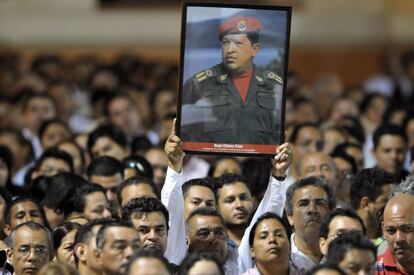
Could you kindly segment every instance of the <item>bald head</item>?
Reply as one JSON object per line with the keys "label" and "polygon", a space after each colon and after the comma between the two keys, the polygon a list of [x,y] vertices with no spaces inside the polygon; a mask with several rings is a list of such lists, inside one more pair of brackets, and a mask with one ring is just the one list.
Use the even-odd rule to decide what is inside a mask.
{"label": "bald head", "polygon": [[305,155],[299,163],[298,169],[300,178],[305,178],[311,176],[317,176],[322,178],[326,180],[331,187],[336,191],[336,169],[334,161],[330,156],[324,153],[320,152],[312,152],[314,153],[309,153]]}
{"label": "bald head", "polygon": [[389,200],[384,210],[384,218],[382,227],[384,236],[388,244],[388,246],[398,263],[407,270],[409,274],[414,273],[414,196],[407,194],[400,194]]}
{"label": "bald head", "polygon": [[395,196],[388,201],[384,210],[384,221],[393,219],[400,218],[407,216],[411,216],[414,220],[414,197],[413,195],[405,194],[401,194],[396,196]]}

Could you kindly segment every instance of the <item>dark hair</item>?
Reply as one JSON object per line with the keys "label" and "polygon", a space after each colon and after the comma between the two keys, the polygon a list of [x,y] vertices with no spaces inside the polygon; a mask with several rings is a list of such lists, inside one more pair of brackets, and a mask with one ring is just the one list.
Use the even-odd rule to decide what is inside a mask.
{"label": "dark hair", "polygon": [[[359,145],[354,143],[346,142],[344,143],[338,144],[334,149],[331,155],[338,155],[345,154],[349,155],[346,151],[349,148],[355,148],[361,151],[361,152],[363,151],[362,146]],[[354,160],[355,159],[354,156],[350,155]]]}
{"label": "dark hair", "polygon": [[414,160],[414,147],[413,145],[410,149],[410,161],[413,162]]}
{"label": "dark hair", "polygon": [[[30,197],[24,196],[20,196],[13,198],[7,205],[5,212],[5,224],[9,224],[10,226],[11,218],[11,210],[15,205],[29,201],[36,205],[40,213],[42,219],[45,226],[49,228],[49,225],[46,218],[45,213],[43,209],[38,203],[36,200]],[[13,228],[10,229],[13,230]]]}
{"label": "dark hair", "polygon": [[165,206],[157,199],[153,198],[135,198],[130,201],[124,206],[121,209],[121,218],[129,222],[132,222],[132,214],[137,213],[140,215],[145,214],[143,213],[161,212],[165,218],[167,230],[169,229],[169,213]]}
{"label": "dark hair", "polygon": [[317,124],[308,122],[306,123],[298,124],[294,126],[292,132],[290,136],[289,141],[294,144],[295,143],[296,143],[298,137],[300,132],[301,129],[302,131],[302,128],[309,127],[310,127],[320,130]]}
{"label": "dark hair", "polygon": [[194,186],[200,186],[205,187],[211,190],[215,197],[216,195],[216,190],[214,181],[210,178],[195,178],[197,179],[192,179],[185,182],[182,186],[182,191],[184,199],[185,199],[187,195],[190,188]]}
{"label": "dark hair", "polygon": [[355,160],[352,156],[348,154],[344,151],[340,150],[336,150],[334,149],[332,153],[330,155],[333,159],[335,158],[339,158],[347,162],[351,167],[352,172],[353,176],[356,172],[357,174],[357,165]]}
{"label": "dark hair", "polygon": [[62,126],[70,133],[71,133],[71,130],[66,122],[59,118],[53,118],[43,122],[40,127],[38,132],[38,136],[41,142],[43,136],[48,128],[52,125],[54,124],[58,124]]}
{"label": "dark hair", "polygon": [[0,187],[0,195],[4,200],[7,206],[7,204],[9,204],[12,199],[12,197],[6,188],[5,188],[1,186]]}
{"label": "dark hair", "polygon": [[41,205],[45,206],[51,209],[57,210],[59,206],[63,201],[71,189],[75,187],[79,187],[90,183],[84,179],[84,178],[76,174],[68,172],[62,172],[52,177],[47,189],[44,197],[42,201],[41,200]]}
{"label": "dark hair", "polygon": [[[74,243],[74,248],[77,244],[82,243],[87,244],[93,235],[92,229],[96,226],[102,225],[108,223],[109,223],[113,220],[110,219],[94,219],[96,220],[89,221],[85,224],[80,226],[76,233]],[[74,253],[74,258],[76,266],[78,266],[79,260],[79,259],[76,253]]]}
{"label": "dark hair", "polygon": [[135,170],[137,172],[138,176],[141,176],[146,177],[152,179],[153,177],[153,170],[151,165],[144,157],[136,155],[131,155],[131,156],[124,158],[123,161],[124,169],[131,168]]}
{"label": "dark hair", "polygon": [[149,139],[145,136],[138,136],[133,139],[131,145],[131,152],[134,154],[136,154],[140,152],[145,152],[151,148],[153,147],[153,145]]}
{"label": "dark hair", "polygon": [[102,250],[105,244],[106,236],[106,230],[112,227],[122,227],[133,228],[131,223],[130,223],[126,221],[114,220],[112,220],[108,222],[103,224],[102,225],[98,231],[96,237],[96,245],[98,249]]}
{"label": "dark hair", "polygon": [[409,111],[411,112],[408,112],[406,116],[404,118],[402,126],[403,130],[406,132],[408,124],[412,121],[414,121],[414,111]]}
{"label": "dark hair", "polygon": [[244,177],[252,195],[257,198],[257,201],[260,201],[269,183],[269,176],[271,172],[271,163],[269,159],[261,158],[249,158],[242,161],[241,165]]}
{"label": "dark hair", "polygon": [[200,252],[196,251],[191,253],[187,255],[181,263],[179,269],[178,274],[181,275],[187,275],[192,267],[198,262],[201,261],[210,261],[215,263],[220,273],[220,275],[225,275],[225,273],[222,265],[220,261],[217,256],[213,253],[205,252]]}
{"label": "dark hair", "polygon": [[78,244],[79,243],[85,243],[89,241],[89,240],[92,236],[92,231],[93,227],[105,224],[105,223],[109,223],[114,220],[110,219],[96,219],[90,221],[83,225],[79,228],[76,234],[74,245]]}
{"label": "dark hair", "polygon": [[76,186],[69,191],[67,195],[58,208],[63,213],[66,218],[73,212],[83,213],[86,205],[86,196],[96,192],[102,192],[105,196],[105,190],[102,186],[97,184],[92,183],[90,184],[85,184],[80,186]]}
{"label": "dark hair", "polygon": [[[29,150],[28,158],[25,160],[26,164],[31,162],[31,161],[35,159],[34,150],[32,145],[30,141],[23,136],[22,132],[19,131],[15,129],[9,128],[0,128],[0,136],[5,135],[13,135],[15,140],[22,146],[27,146]],[[15,160],[15,156],[13,156],[14,158]]]}
{"label": "dark hair", "polygon": [[191,219],[192,219],[196,216],[213,216],[219,218],[223,226],[226,227],[225,223],[222,217],[217,210],[209,208],[199,208],[191,212],[186,221],[186,229],[188,225]]}
{"label": "dark hair", "polygon": [[294,204],[293,200],[295,192],[299,189],[309,186],[319,187],[319,188],[323,189],[327,196],[329,209],[334,209],[336,204],[335,195],[330,186],[322,178],[318,177],[311,176],[303,179],[298,180],[289,187],[286,192],[286,199],[285,208],[287,215],[292,215]]}
{"label": "dark hair", "polygon": [[6,180],[6,184],[5,186],[6,188],[12,185],[12,170],[14,162],[14,157],[10,149],[6,146],[0,145],[0,159],[6,164],[8,173],[8,176]]}
{"label": "dark hair", "polygon": [[286,222],[286,221],[282,219],[282,218],[275,214],[270,212],[266,212],[259,217],[258,218],[252,227],[250,232],[249,235],[249,245],[253,247],[255,233],[257,228],[262,221],[269,219],[274,219],[281,223],[283,226],[286,232],[289,242],[290,242],[290,231],[289,227]]}
{"label": "dark hair", "polygon": [[395,102],[392,102],[388,107],[383,115],[382,124],[391,124],[393,123],[391,120],[393,116],[394,115],[399,112],[404,112],[404,116],[402,119],[402,123],[404,120],[405,116],[407,112],[407,108],[399,103]]}
{"label": "dark hair", "polygon": [[356,249],[367,250],[373,253],[375,260],[376,256],[376,248],[374,244],[365,236],[360,234],[356,234],[353,232],[346,232],[333,240],[329,245],[327,257],[327,263],[331,263],[336,264],[341,262],[344,258],[348,250],[352,249]]}
{"label": "dark hair", "polygon": [[217,189],[221,188],[225,185],[228,184],[232,184],[236,182],[241,182],[245,183],[246,181],[244,177],[242,175],[236,174],[226,173],[228,174],[223,174],[223,175],[216,179],[216,187]]}
{"label": "dark hair", "polygon": [[151,189],[158,199],[159,197],[160,199],[160,195],[158,190],[154,183],[151,179],[144,177],[139,176],[135,176],[125,180],[118,186],[117,191],[117,195],[118,201],[121,206],[122,202],[122,197],[121,195],[123,190],[127,187],[131,185],[137,185],[144,184],[149,185]]}
{"label": "dark hair", "polygon": [[87,168],[87,175],[90,181],[93,175],[98,176],[112,176],[118,174],[120,174],[123,178],[124,172],[124,171],[122,163],[118,160],[112,157],[108,156],[103,156],[93,159],[92,161]]}
{"label": "dark hair", "polygon": [[364,130],[361,123],[357,117],[349,116],[351,115],[345,115],[341,120],[342,127],[348,134],[356,139],[359,144],[363,144],[365,143],[365,139]]}
{"label": "dark hair", "polygon": [[[84,150],[74,141],[74,137],[73,139],[67,139],[60,142],[56,145],[58,148],[63,145],[66,144],[70,144],[74,146],[78,151],[80,156],[81,164],[81,169],[82,173],[84,172],[85,168],[85,155]],[[63,149],[60,150],[64,151]]]}
{"label": "dark hair", "polygon": [[400,136],[407,144],[408,139],[402,127],[392,124],[385,124],[381,125],[374,131],[373,138],[374,149],[376,149],[378,146],[380,142],[381,137],[385,135],[387,135]]}
{"label": "dark hair", "polygon": [[106,137],[110,139],[114,142],[116,143],[123,148],[126,148],[128,145],[127,137],[126,136],[119,127],[113,124],[105,124],[98,127],[93,131],[89,134],[88,139],[87,146],[89,154],[92,156],[92,149],[95,144],[99,138],[104,137]]}
{"label": "dark hair", "polygon": [[363,236],[364,235],[366,234],[366,228],[362,220],[358,215],[356,212],[351,209],[341,208],[336,208],[328,213],[322,220],[320,230],[319,237],[326,239],[328,238],[329,231],[329,227],[332,221],[335,217],[347,217],[356,220],[361,224]]}
{"label": "dark hair", "polygon": [[225,185],[232,185],[236,183],[236,182],[240,182],[244,184],[247,188],[248,190],[248,186],[247,183],[245,179],[242,175],[234,174],[225,174],[216,179],[216,194],[218,199],[220,191],[219,190]]}
{"label": "dark hair", "polygon": [[227,158],[227,156],[225,157],[217,158],[210,166],[210,167],[207,174],[208,177],[213,177],[213,175],[216,169],[218,164],[223,160],[230,160],[236,163],[240,168],[241,170],[241,164],[238,160],[237,158],[229,156]]}
{"label": "dark hair", "polygon": [[52,180],[52,178],[47,176],[39,176],[33,180],[27,185],[25,187],[26,195],[33,198],[37,201],[39,201],[39,202],[43,200]]}
{"label": "dark hair", "polygon": [[165,268],[169,273],[169,274],[173,274],[172,273],[168,260],[164,257],[160,251],[139,249],[133,256],[132,256],[127,265],[125,274],[129,274],[131,267],[136,260],[143,258],[153,258],[159,260],[159,261]]}
{"label": "dark hair", "polygon": [[337,263],[334,264],[330,263],[323,263],[325,264],[320,264],[314,267],[306,272],[306,275],[314,275],[318,272],[322,270],[327,269],[335,271],[340,275],[346,275],[344,271],[337,266]]}
{"label": "dark hair", "polygon": [[410,65],[414,62],[414,51],[412,50],[408,50],[403,53],[400,58],[400,61],[405,71],[406,70],[407,70]]}
{"label": "dark hair", "polygon": [[351,205],[354,210],[358,209],[360,204],[361,199],[366,196],[370,199],[373,203],[381,193],[381,189],[384,185],[389,184],[395,183],[395,177],[388,173],[378,168],[370,168],[368,169],[364,169],[357,173],[354,177],[351,183],[350,194],[351,201]]}
{"label": "dark hair", "polygon": [[371,103],[371,101],[375,99],[376,98],[381,98],[385,100],[386,100],[384,96],[382,94],[376,93],[371,93],[367,95],[366,95],[361,103],[360,108],[360,113],[363,114],[364,114],[368,107]]}
{"label": "dark hair", "polygon": [[80,230],[78,229],[82,226],[78,224],[70,222],[66,222],[55,228],[55,230],[53,232],[53,246],[56,251],[60,246],[62,241],[62,240],[66,235],[74,230]]}
{"label": "dark hair", "polygon": [[21,103],[23,113],[27,111],[28,105],[31,100],[38,98],[49,100],[53,105],[56,112],[56,103],[53,97],[51,96],[47,93],[42,93],[31,91],[27,93],[26,93],[23,98],[22,101],[22,105]]}
{"label": "dark hair", "polygon": [[108,117],[110,116],[109,109],[110,104],[114,101],[118,99],[122,98],[126,99],[129,103],[133,100],[132,99],[127,93],[122,92],[118,92],[118,93],[111,94],[106,100],[104,106],[104,114],[107,118]]}
{"label": "dark hair", "polygon": [[61,150],[56,147],[50,147],[44,151],[40,157],[36,162],[36,170],[39,170],[43,162],[44,161],[49,158],[53,158],[63,160],[69,167],[71,173],[74,170],[72,157],[67,153],[66,152]]}

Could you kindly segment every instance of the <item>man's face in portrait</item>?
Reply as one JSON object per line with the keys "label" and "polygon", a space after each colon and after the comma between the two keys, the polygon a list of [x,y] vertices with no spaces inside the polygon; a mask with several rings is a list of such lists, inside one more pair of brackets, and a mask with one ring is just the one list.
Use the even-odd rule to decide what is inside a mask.
{"label": "man's face in portrait", "polygon": [[260,44],[256,43],[252,44],[248,38],[246,34],[228,34],[223,37],[222,42],[222,61],[227,70],[232,73],[239,74],[244,73],[252,68],[252,62],[253,58],[258,52],[260,48]]}

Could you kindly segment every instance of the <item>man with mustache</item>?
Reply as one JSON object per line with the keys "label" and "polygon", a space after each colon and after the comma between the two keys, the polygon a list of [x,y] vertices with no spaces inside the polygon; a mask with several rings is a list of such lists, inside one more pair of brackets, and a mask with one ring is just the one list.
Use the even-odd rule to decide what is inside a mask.
{"label": "man with mustache", "polygon": [[319,245],[319,234],[322,218],[331,210],[335,208],[335,197],[333,192],[324,179],[317,177],[308,177],[297,181],[288,188],[286,195],[286,203],[285,208],[289,223],[293,227],[295,232],[291,237],[291,252],[292,262],[300,269],[310,270],[320,262],[322,258],[322,254]]}
{"label": "man with mustache", "polygon": [[29,221],[15,227],[10,236],[11,242],[11,249],[8,253],[14,268],[15,274],[18,275],[26,275],[35,274],[46,264],[51,260],[52,252],[52,239],[51,232],[45,227],[33,221]]}
{"label": "man with mustache", "polygon": [[273,72],[263,70],[254,64],[253,60],[260,50],[259,35],[262,26],[259,20],[252,16],[232,16],[219,26],[219,39],[221,43],[222,63],[197,73],[186,81],[183,89],[182,104],[184,109],[182,119],[182,133],[181,137],[183,141],[221,143],[252,144],[280,144],[281,118],[278,114],[282,107],[282,78]]}
{"label": "man with mustache", "polygon": [[382,225],[382,230],[388,245],[388,248],[382,255],[378,256],[376,266],[376,275],[393,274],[404,274],[402,275],[414,274],[414,196],[409,194],[400,194],[389,200],[384,209],[384,217]]}

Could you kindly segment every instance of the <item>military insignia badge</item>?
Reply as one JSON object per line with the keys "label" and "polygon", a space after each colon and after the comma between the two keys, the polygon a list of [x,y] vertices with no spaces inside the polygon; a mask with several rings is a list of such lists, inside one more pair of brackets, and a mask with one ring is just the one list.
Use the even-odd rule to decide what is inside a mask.
{"label": "military insignia badge", "polygon": [[238,31],[242,32],[246,31],[247,27],[246,21],[244,20],[242,20],[237,23],[237,27]]}
{"label": "military insignia badge", "polygon": [[212,70],[209,69],[205,71],[206,76],[211,77],[213,74]]}

